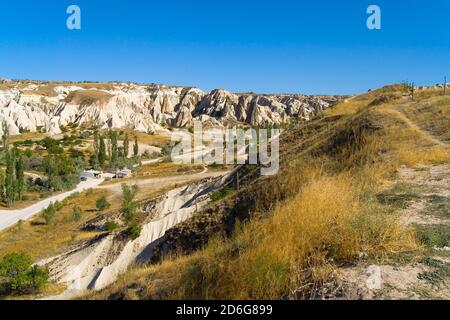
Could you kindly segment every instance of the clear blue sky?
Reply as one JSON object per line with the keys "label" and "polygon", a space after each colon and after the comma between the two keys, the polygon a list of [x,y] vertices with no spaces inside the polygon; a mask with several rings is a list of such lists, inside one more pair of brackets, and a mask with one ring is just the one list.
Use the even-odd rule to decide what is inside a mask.
{"label": "clear blue sky", "polygon": [[[273,1],[239,0],[172,1],[134,0],[120,1],[108,0],[19,0],[15,1],[3,1],[0,11],[0,76],[14,79],[128,81],[197,86],[207,91],[218,87],[234,91],[320,93],[356,93],[385,84],[410,80],[420,84],[434,84],[442,81],[446,73],[450,78],[450,0],[363,0],[321,1],[281,0]],[[369,4],[378,4],[382,10],[382,31],[371,31],[366,28],[366,10]],[[66,10],[69,4],[78,4],[82,11],[82,30],[70,32],[66,27]]]}

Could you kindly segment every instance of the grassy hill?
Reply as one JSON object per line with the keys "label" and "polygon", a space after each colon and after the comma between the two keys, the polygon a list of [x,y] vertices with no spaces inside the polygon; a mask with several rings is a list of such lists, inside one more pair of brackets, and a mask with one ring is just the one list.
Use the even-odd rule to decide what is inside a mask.
{"label": "grassy hill", "polygon": [[[136,266],[110,287],[84,298],[105,299],[300,299],[325,298],[449,298],[449,255],[450,235],[449,230],[450,194],[446,193],[445,182],[450,180],[450,96],[442,96],[440,91],[433,89],[418,90],[413,101],[401,85],[393,85],[352,98],[328,110],[314,121],[294,125],[283,133],[280,143],[280,172],[274,177],[259,177],[255,166],[241,168],[239,189],[223,193],[224,197],[190,220],[173,229],[167,234],[165,247],[170,250],[157,263],[146,266]],[[366,268],[371,265],[379,265],[383,272],[384,288],[375,292],[365,288]],[[404,220],[411,212],[421,219]]]}

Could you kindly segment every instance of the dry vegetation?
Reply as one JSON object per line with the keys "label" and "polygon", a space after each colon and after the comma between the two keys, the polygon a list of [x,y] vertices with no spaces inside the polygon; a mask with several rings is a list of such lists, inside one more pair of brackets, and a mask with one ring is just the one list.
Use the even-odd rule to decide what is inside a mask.
{"label": "dry vegetation", "polygon": [[[28,221],[24,221],[0,233],[0,257],[11,252],[25,252],[36,260],[55,255],[68,246],[76,244],[80,241],[92,238],[99,233],[86,232],[80,231],[80,226],[98,215],[99,213],[95,206],[96,199],[108,193],[104,190],[92,190],[66,199],[61,204],[61,208],[56,214],[56,221],[55,225],[51,226],[46,225],[42,217],[39,215]],[[112,202],[111,211],[117,210],[119,206],[119,200],[110,199]],[[77,218],[74,214],[74,207],[79,207],[81,210],[81,215]],[[79,201],[81,196],[84,201]]]}
{"label": "dry vegetation", "polygon": [[94,103],[103,101],[108,100],[111,96],[112,95],[104,91],[88,90],[78,90],[72,92],[65,98],[65,102],[80,105],[90,105]]}
{"label": "dry vegetation", "polygon": [[[379,90],[354,98],[329,110],[320,118],[309,123],[300,125],[285,132],[281,144],[281,169],[277,176],[264,179],[260,178],[244,186],[226,205],[233,207],[235,216],[251,218],[237,223],[231,235],[215,234],[202,249],[187,255],[174,251],[159,264],[132,269],[112,286],[86,298],[161,299],[262,299],[339,298],[338,283],[340,267],[357,264],[362,255],[368,260],[380,263],[418,258],[424,253],[414,228],[399,223],[398,208],[388,203],[381,203],[376,196],[394,181],[396,172],[402,165],[415,166],[419,165],[450,164],[449,147],[439,142],[433,135],[445,136],[449,129],[444,127],[448,120],[448,107],[439,114],[443,118],[433,124],[446,132],[437,130],[423,131],[436,115],[433,109],[446,104],[447,98],[425,93],[418,94],[415,103],[404,96],[401,86],[389,86]],[[421,105],[430,107],[430,113],[414,113]],[[417,126],[408,119],[417,120]],[[389,98],[379,98],[385,94]]]}
{"label": "dry vegetation", "polygon": [[33,90],[25,90],[24,89],[23,94],[28,95],[39,95],[45,97],[52,97],[57,96],[57,93],[54,91],[55,85],[51,84],[53,85],[47,84],[49,85],[44,85],[37,88]]}

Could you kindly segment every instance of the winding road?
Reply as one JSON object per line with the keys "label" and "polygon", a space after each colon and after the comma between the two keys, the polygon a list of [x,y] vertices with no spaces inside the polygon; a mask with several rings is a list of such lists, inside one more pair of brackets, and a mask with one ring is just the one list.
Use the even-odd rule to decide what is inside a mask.
{"label": "winding road", "polygon": [[[80,182],[75,189],[47,198],[28,207],[22,209],[10,210],[0,210],[0,231],[1,231],[14,225],[21,220],[27,220],[39,213],[44,209],[48,207],[52,203],[59,202],[65,199],[71,195],[75,193],[84,191],[92,188],[96,188],[105,181],[105,177],[112,177],[112,174],[105,174],[103,178],[99,179],[89,178],[85,181]],[[151,160],[146,160],[142,161],[142,165],[154,164],[162,160],[160,159],[153,159]]]}
{"label": "winding road", "polygon": [[26,220],[41,212],[43,209],[47,208],[50,204],[57,201],[61,201],[73,194],[78,192],[82,192],[86,190],[91,188],[95,188],[101,184],[104,180],[104,178],[98,179],[89,178],[87,181],[83,181],[79,183],[75,189],[50,197],[23,209],[11,210],[0,210],[0,231],[5,229],[16,224],[20,220]]}

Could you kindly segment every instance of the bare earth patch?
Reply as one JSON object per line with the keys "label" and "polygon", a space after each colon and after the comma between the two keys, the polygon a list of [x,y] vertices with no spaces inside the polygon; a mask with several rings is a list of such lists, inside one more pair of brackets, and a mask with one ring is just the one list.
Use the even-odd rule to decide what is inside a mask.
{"label": "bare earth patch", "polygon": [[[438,165],[413,168],[402,167],[398,173],[403,187],[391,190],[390,199],[397,199],[402,201],[399,211],[401,222],[416,228],[420,240],[424,246],[425,257],[416,262],[410,262],[406,264],[369,266],[369,264],[362,264],[341,270],[341,278],[345,284],[345,298],[356,299],[450,299],[450,247],[450,165]],[[371,283],[373,279],[377,280],[376,286]],[[376,267],[377,275],[372,271]]]}
{"label": "bare earth patch", "polygon": [[387,265],[377,266],[381,274],[381,280],[380,287],[376,289],[369,289],[367,283],[372,275],[368,271],[370,266],[361,266],[349,268],[343,271],[343,276],[347,281],[348,285],[345,297],[347,299],[362,299],[366,300],[371,299],[409,300],[413,299],[449,299],[450,295],[450,280],[432,282],[432,276],[427,281],[427,275],[433,275],[433,268],[420,263],[414,265],[398,266]]}

